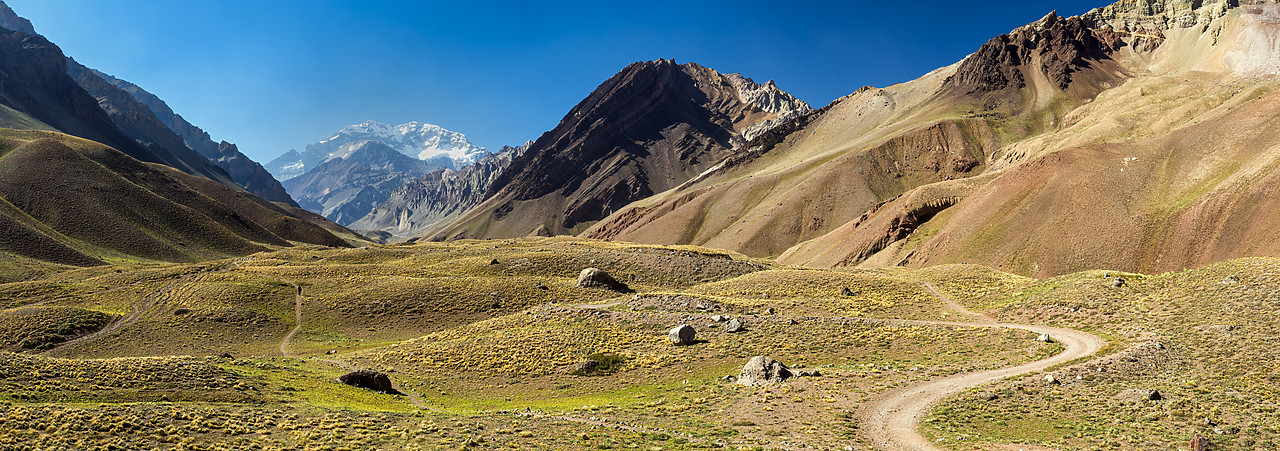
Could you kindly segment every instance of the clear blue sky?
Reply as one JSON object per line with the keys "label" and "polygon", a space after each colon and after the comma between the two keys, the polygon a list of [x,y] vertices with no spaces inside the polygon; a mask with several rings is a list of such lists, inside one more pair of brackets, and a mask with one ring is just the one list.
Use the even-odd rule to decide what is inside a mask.
{"label": "clear blue sky", "polygon": [[788,2],[727,1],[721,2],[677,1],[610,2],[330,0],[6,0],[12,8],[79,62],[135,83],[165,99],[180,114],[215,137],[237,143],[252,158],[265,162],[283,152],[327,137],[343,126],[371,119],[389,123],[428,122],[467,134],[474,143],[495,150],[503,144],[518,144],[554,127],[565,113],[603,81],[631,62],[664,58],[696,62],[725,73],[739,72],[760,82],[773,78],[781,88],[818,107],[866,85],[884,86],[909,80],[961,59],[990,38],[1035,20],[1052,10],[1071,16],[1107,4],[1109,0],[1042,0],[957,2],[952,0],[804,2],[799,8]]}

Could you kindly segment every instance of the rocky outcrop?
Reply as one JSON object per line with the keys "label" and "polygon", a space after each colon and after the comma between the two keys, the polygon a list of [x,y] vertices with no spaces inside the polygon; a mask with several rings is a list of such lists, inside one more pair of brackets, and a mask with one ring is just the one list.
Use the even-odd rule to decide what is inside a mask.
{"label": "rocky outcrop", "polygon": [[367,215],[351,224],[352,229],[385,233],[395,239],[406,239],[418,236],[440,223],[454,218],[480,203],[491,185],[513,160],[523,154],[531,143],[516,147],[504,146],[498,153],[486,155],[476,162],[458,170],[441,170],[413,179],[399,188]]}
{"label": "rocky outcrop", "polygon": [[228,173],[232,181],[251,193],[270,201],[286,203],[293,206],[297,205],[280,183],[258,163],[241,153],[236,145],[225,141],[215,142],[209,134],[202,129],[192,124],[171,109],[168,104],[157,96],[134,84],[94,69],[87,69],[93,74],[127,93],[134,99],[147,107],[164,126],[181,137],[185,146],[197,152]]}
{"label": "rocky outcrop", "polygon": [[1059,89],[1067,89],[1075,73],[1097,61],[1111,58],[1110,54],[1124,44],[1116,34],[1091,29],[1088,22],[1079,17],[1062,18],[1051,12],[1041,20],[990,40],[975,53],[963,61],[954,75],[948,78],[945,84],[968,95],[988,93],[1012,88],[1019,89],[1027,87],[1026,71],[1038,71]]}

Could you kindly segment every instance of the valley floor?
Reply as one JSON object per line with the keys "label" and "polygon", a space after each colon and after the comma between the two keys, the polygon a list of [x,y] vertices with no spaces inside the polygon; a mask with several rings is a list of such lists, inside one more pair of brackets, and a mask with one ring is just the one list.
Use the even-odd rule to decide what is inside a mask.
{"label": "valley floor", "polygon": [[[1149,276],[1092,271],[1037,281],[976,266],[823,270],[789,266],[705,248],[655,246],[561,238],[467,241],[344,249],[299,247],[198,264],[128,264],[58,271],[0,288],[0,449],[698,449],[1179,449],[1198,433],[1225,449],[1273,449],[1280,436],[1274,318],[1280,299],[1280,260],[1244,259],[1177,273]],[[748,387],[730,381],[752,356],[772,356],[802,375],[772,386]],[[401,395],[382,394],[341,384],[338,377],[357,368],[388,373]],[[579,271],[599,267],[630,287],[632,294],[577,286]],[[690,346],[672,346],[666,332],[682,323],[695,327],[698,339]],[[727,332],[728,318],[740,320],[743,331]]]}

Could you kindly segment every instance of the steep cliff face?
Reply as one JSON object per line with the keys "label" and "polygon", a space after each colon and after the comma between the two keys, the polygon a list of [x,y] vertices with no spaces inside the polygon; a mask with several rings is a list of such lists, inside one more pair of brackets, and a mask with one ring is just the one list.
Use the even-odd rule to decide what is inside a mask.
{"label": "steep cliff face", "polygon": [[366,216],[351,224],[351,228],[362,231],[371,231],[387,235],[393,240],[402,240],[421,235],[438,224],[454,218],[480,203],[491,185],[510,164],[512,160],[524,154],[532,143],[516,147],[504,146],[499,152],[485,156],[478,161],[461,169],[436,171],[410,181],[398,189]]}
{"label": "steep cliff face", "polygon": [[[1119,34],[1109,28],[1099,29],[1091,28],[1091,23],[1080,17],[1062,18],[1051,12],[1041,20],[990,40],[975,53],[963,61],[954,74],[945,83],[946,87],[970,96],[976,96],[1008,90],[1034,89],[1041,98],[1047,98],[1045,91],[1066,91],[1080,72],[1093,68],[1103,70],[1094,72],[1095,77],[1103,78],[1102,82],[1114,82],[1123,78],[1121,74],[1109,73],[1100,63],[1111,60],[1111,55],[1125,45]],[[1081,90],[1075,97],[1087,99],[1092,97],[1110,85]]]}
{"label": "steep cliff face", "polygon": [[271,201],[281,202],[294,206],[298,206],[275,178],[258,163],[252,160],[239,151],[238,147],[225,141],[215,142],[210,135],[202,129],[192,124],[171,109],[168,104],[157,96],[134,84],[93,69],[88,69],[92,74],[129,94],[135,100],[146,106],[165,127],[180,136],[187,147],[196,151],[228,173],[233,181],[255,195]]}
{"label": "steep cliff face", "polygon": [[558,234],[580,231],[628,203],[680,185],[734,153],[734,148],[745,142],[744,133],[760,134],[766,129],[755,125],[807,111],[808,106],[777,89],[771,82],[761,86],[738,75],[724,75],[703,66],[660,60],[632,64],[605,82],[567,114],[555,129],[544,134],[493,183],[485,202],[442,231],[439,237],[488,237],[523,236],[537,231]]}
{"label": "steep cliff face", "polygon": [[96,99],[100,108],[105,112],[118,129],[162,159],[164,163],[188,173],[198,175],[230,185],[238,186],[225,171],[218,167],[202,155],[187,146],[182,137],[165,126],[147,106],[139,102],[126,92],[99,76],[97,72],[78,63],[73,59],[67,59],[67,73],[74,78],[77,83]]}
{"label": "steep cliff face", "polygon": [[[137,143],[118,129],[106,112],[99,107],[98,101],[81,87],[67,73],[67,59],[58,47],[41,36],[20,31],[0,30],[0,103],[14,112],[39,122],[44,127],[33,127],[51,129],[109,145],[141,161],[168,164],[160,155]],[[20,117],[16,121],[10,114],[6,114],[8,126],[22,125]]]}

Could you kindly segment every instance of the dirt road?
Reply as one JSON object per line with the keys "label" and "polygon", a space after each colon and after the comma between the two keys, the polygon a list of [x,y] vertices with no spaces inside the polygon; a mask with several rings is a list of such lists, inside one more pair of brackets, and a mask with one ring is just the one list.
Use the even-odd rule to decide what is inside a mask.
{"label": "dirt road", "polygon": [[301,287],[291,282],[286,282],[294,288],[295,314],[295,327],[288,332],[281,342],[279,347],[282,355],[287,357],[293,355],[291,341],[296,334],[301,330],[303,324],[302,319],[302,308],[303,300]]}
{"label": "dirt road", "polygon": [[[1042,334],[1047,333],[1065,347],[1064,351],[1050,358],[1012,367],[955,375],[941,379],[923,382],[886,392],[867,403],[859,410],[860,427],[878,450],[940,450],[918,432],[919,424],[931,405],[945,398],[975,387],[994,382],[1007,377],[1041,371],[1053,366],[1096,354],[1106,343],[1103,339],[1092,334],[1071,329],[1021,324],[996,323],[991,317],[969,311],[940,293],[926,282],[924,287],[958,313],[982,319],[972,325],[982,327],[995,327],[1026,330]],[[954,322],[931,322],[940,325],[954,325]]]}

